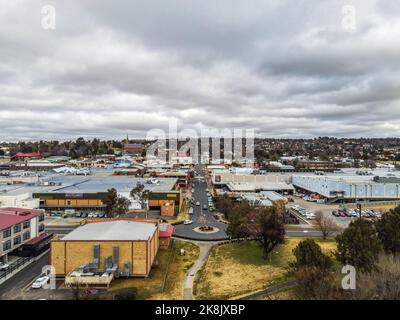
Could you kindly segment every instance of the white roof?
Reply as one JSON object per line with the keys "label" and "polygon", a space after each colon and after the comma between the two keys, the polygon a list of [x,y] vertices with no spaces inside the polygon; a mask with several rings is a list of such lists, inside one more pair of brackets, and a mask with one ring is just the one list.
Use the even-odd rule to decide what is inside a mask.
{"label": "white roof", "polygon": [[86,224],[76,229],[65,236],[62,240],[92,240],[96,241],[107,240],[147,240],[152,237],[156,230],[156,225],[153,223],[126,221],[119,221],[103,222]]}

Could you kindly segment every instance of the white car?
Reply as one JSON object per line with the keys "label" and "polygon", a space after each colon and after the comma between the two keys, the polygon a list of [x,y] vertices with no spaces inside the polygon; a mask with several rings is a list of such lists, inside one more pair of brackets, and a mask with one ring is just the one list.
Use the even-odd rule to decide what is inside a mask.
{"label": "white car", "polygon": [[193,221],[191,220],[184,220],[183,224],[185,225],[189,225],[193,223]]}
{"label": "white car", "polygon": [[196,203],[196,206],[200,206],[200,202],[198,200]]}
{"label": "white car", "polygon": [[47,284],[49,282],[50,278],[47,276],[42,276],[44,277],[40,277],[33,282],[32,287],[34,289],[39,289],[43,287],[43,285]]}
{"label": "white car", "polygon": [[4,271],[8,270],[10,266],[7,264],[0,263],[0,271]]}
{"label": "white car", "polygon": [[311,213],[309,213],[305,215],[307,220],[312,220],[316,218],[315,214]]}

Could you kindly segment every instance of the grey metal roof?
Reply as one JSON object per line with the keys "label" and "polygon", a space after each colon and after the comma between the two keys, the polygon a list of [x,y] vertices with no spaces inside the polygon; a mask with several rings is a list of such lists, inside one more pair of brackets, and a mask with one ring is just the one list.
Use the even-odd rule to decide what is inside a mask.
{"label": "grey metal roof", "polygon": [[137,222],[129,221],[112,221],[110,222],[89,223],[76,229],[61,239],[64,240],[92,240],[96,241],[109,240],[147,240],[152,237],[155,232],[157,227],[154,223]]}

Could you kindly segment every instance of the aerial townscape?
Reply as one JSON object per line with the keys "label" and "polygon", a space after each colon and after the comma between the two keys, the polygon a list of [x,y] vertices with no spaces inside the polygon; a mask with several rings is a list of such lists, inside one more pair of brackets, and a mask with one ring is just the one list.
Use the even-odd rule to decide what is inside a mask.
{"label": "aerial townscape", "polygon": [[[52,141],[1,143],[0,200],[1,258],[0,289],[1,299],[112,299],[128,297],[135,299],[286,299],[368,298],[379,293],[379,280],[371,289],[371,281],[376,278],[390,279],[390,255],[399,252],[400,198],[400,139],[338,139],[323,137],[299,140],[257,139],[254,143],[255,164],[250,166],[247,157],[235,158],[210,158],[211,148],[204,150],[204,138],[197,141],[200,152],[183,148],[185,141],[179,143],[180,149],[164,148],[168,158],[163,160],[147,155],[155,141],[126,138],[119,141],[86,140],[82,138],[65,142]],[[361,279],[366,286],[350,293],[340,287],[341,274],[339,266],[348,264],[362,270]],[[384,269],[375,274],[374,268],[381,265]],[[53,280],[54,289],[45,290]],[[386,288],[384,295],[396,294]]]}
{"label": "aerial townscape", "polygon": [[[0,310],[28,317],[84,316],[88,318],[126,316],[155,320],[180,319],[259,319],[292,312],[296,320],[300,316],[366,319],[359,312],[389,311],[390,301],[400,302],[400,0],[310,0],[304,1],[282,0],[84,0],[1,0],[0,13]],[[350,307],[350,314],[342,306]]]}

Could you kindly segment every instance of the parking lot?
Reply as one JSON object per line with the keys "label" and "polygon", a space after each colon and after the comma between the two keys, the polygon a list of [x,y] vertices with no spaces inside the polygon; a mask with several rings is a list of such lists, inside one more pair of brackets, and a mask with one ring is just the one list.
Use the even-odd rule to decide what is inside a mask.
{"label": "parking lot", "polygon": [[[290,202],[290,206],[297,205],[305,209],[310,212],[315,214],[317,211],[321,212],[325,216],[331,217],[340,227],[347,227],[353,218],[347,217],[336,217],[332,215],[332,211],[337,211],[339,210],[339,206],[338,204],[332,205],[334,204],[320,204],[316,202],[306,201],[299,197],[293,197],[294,202]],[[311,219],[309,223],[313,223]]]}

